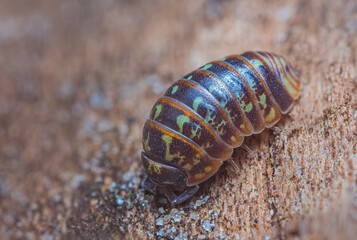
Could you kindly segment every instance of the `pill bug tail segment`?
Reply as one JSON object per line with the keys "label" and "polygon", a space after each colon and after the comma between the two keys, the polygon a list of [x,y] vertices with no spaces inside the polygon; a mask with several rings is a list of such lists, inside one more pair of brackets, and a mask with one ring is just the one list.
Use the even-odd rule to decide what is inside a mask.
{"label": "pill bug tail segment", "polygon": [[[279,90],[280,95],[276,94],[274,97],[276,101],[279,105],[283,114],[287,113],[292,107],[294,102],[293,100],[298,98],[298,96],[301,84],[300,80],[298,77],[298,75],[289,62],[283,57],[279,55],[271,53],[263,52],[248,52],[244,54],[254,55],[263,62],[263,64],[269,68],[271,72],[273,72],[278,81],[275,81],[282,86],[283,90]],[[280,102],[285,100],[285,104]]]}
{"label": "pill bug tail segment", "polygon": [[229,160],[235,147],[241,146],[245,136],[259,133],[265,129],[273,126],[280,120],[281,116],[289,111],[298,95],[301,83],[297,75],[290,64],[284,57],[271,53],[250,51],[242,54],[228,56],[206,64],[186,75],[174,83],[155,104],[143,128],[143,145],[144,151],[141,156],[142,161],[147,177],[142,184],[143,188],[152,191],[158,190],[164,193],[171,203],[175,204],[183,202],[192,196],[198,189],[198,185],[212,176],[216,173],[224,161]]}

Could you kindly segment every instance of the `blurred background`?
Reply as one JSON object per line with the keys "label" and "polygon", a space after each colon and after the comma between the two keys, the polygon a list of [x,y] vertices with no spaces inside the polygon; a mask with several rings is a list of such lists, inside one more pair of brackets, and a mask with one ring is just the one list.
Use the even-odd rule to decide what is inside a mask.
{"label": "blurred background", "polygon": [[[312,189],[325,184],[331,193],[355,182],[356,150],[355,120],[357,109],[355,71],[356,67],[357,5],[355,0],[338,1],[280,0],[269,1],[199,0],[194,1],[152,0],[63,0],[59,1],[37,0],[1,0],[0,6],[0,239],[51,239],[84,237],[95,238],[138,238],[186,238],[203,236],[207,239],[243,237],[271,239],[275,237],[306,236],[321,229],[308,224],[300,225],[301,217],[313,212],[316,194],[322,199],[327,199]],[[285,123],[299,135],[321,137],[318,131],[332,129],[336,126],[342,126],[338,143],[331,141],[310,150],[311,142],[299,147],[316,153],[314,157],[293,148],[307,159],[327,159],[336,160],[336,156],[341,156],[341,164],[330,169],[325,163],[314,167],[331,173],[331,179],[289,178],[289,189],[306,191],[306,200],[289,193],[283,205],[273,204],[265,198],[255,202],[245,196],[250,190],[242,191],[241,186],[227,188],[225,185],[240,181],[230,168],[223,176],[206,185],[193,202],[173,211],[182,221],[167,220],[164,227],[156,221],[173,210],[165,200],[143,192],[139,187],[142,176],[140,161],[142,127],[156,99],[179,77],[211,60],[247,50],[265,50],[285,55],[300,72],[304,88],[297,107]],[[281,150],[289,143],[276,144],[276,156],[257,152],[275,136],[266,131],[262,137],[248,141],[253,148],[251,172],[262,171],[252,168],[272,158],[285,159],[289,154]],[[238,209],[228,210],[218,199],[225,199],[233,191],[245,192],[229,205]],[[272,182],[270,186],[262,183],[261,190],[267,194],[282,182]],[[200,208],[197,202],[207,195],[212,197],[206,208]],[[251,183],[255,187],[266,180],[257,178]],[[267,180],[278,174],[266,171]],[[328,118],[332,113],[344,118],[338,119]],[[197,212],[197,218],[190,216],[190,212]],[[339,134],[330,132],[331,139]],[[340,148],[342,153],[330,152]],[[205,219],[210,223],[203,228]],[[226,211],[237,212],[234,216]],[[237,210],[244,205],[246,210]],[[302,143],[301,139],[291,140]]]}

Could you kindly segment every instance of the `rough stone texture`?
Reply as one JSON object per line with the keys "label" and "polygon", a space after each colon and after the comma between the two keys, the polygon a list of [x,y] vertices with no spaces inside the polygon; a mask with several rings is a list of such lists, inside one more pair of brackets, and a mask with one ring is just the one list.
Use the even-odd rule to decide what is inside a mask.
{"label": "rough stone texture", "polygon": [[[357,1],[314,0],[272,1],[227,0],[189,1],[154,0],[52,1],[6,1],[0,3],[0,197],[0,239],[108,238],[189,239],[356,239],[357,209],[357,131],[356,127],[357,109],[356,51],[357,43]],[[288,58],[299,71],[302,82],[301,94],[293,110],[277,124],[281,131],[265,130],[262,134],[247,138],[246,143],[253,151],[251,155],[240,149],[235,150],[234,159],[239,164],[239,172],[227,163],[212,179],[202,185],[199,192],[189,202],[171,207],[163,197],[146,193],[138,187],[143,176],[139,158],[142,126],[154,102],[174,80],[208,61],[246,50],[264,50],[282,54]]]}

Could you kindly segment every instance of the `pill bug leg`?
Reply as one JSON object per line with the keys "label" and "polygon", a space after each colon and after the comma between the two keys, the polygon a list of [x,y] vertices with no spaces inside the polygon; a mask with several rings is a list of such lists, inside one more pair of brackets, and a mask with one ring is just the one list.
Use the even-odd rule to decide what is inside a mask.
{"label": "pill bug leg", "polygon": [[273,134],[276,135],[282,132],[282,131],[279,127],[275,126],[271,129],[273,129]]}
{"label": "pill bug leg", "polygon": [[240,145],[250,154],[248,155],[253,155],[253,153],[251,149],[245,144]]}
{"label": "pill bug leg", "polygon": [[240,170],[238,164],[234,161],[233,157],[232,159],[229,160],[231,161],[229,161],[237,172],[241,171]]}
{"label": "pill bug leg", "polygon": [[191,187],[186,188],[184,192],[177,196],[174,192],[172,187],[166,189],[165,195],[172,205],[173,204],[179,204],[185,201],[191,197],[198,191],[199,187],[200,186],[196,185]]}
{"label": "pill bug leg", "polygon": [[142,181],[141,186],[142,188],[146,190],[151,192],[155,192],[157,188],[157,184],[155,184],[155,183],[151,181],[149,177],[147,177]]}

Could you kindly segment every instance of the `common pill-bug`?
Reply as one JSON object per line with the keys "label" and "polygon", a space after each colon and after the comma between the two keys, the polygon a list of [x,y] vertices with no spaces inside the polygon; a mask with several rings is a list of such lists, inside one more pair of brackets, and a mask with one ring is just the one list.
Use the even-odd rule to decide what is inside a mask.
{"label": "common pill-bug", "polygon": [[[238,55],[231,55],[209,63],[193,71],[174,83],[156,103],[151,112],[150,117],[146,122],[143,129],[143,145],[144,151],[141,155],[142,163],[147,175],[142,184],[145,189],[152,190],[158,189],[163,191],[171,203],[180,203],[191,197],[198,189],[198,185],[214,175],[225,160],[230,159],[234,148],[241,146],[245,136],[262,132],[265,127],[269,128],[278,122],[281,116],[289,111],[298,95],[300,82],[290,63],[283,57],[272,53],[251,51]],[[175,192],[180,192],[178,197]]]}

